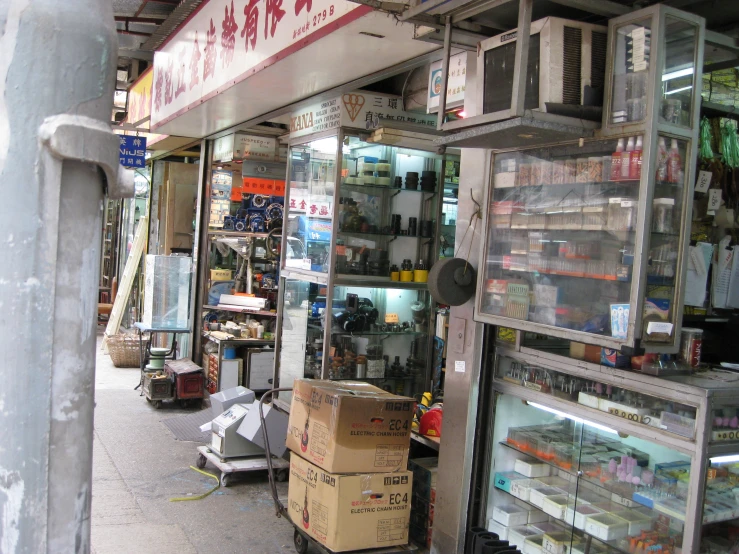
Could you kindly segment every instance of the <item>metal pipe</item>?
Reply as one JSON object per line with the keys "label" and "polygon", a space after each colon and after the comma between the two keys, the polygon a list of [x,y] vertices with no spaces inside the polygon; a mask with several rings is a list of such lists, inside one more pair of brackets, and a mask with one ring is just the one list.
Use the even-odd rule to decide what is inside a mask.
{"label": "metal pipe", "polygon": [[[133,193],[133,179],[122,187],[118,180],[118,140],[107,123],[111,113],[116,72],[117,41],[111,4],[103,0],[81,0],[60,4],[54,0],[11,0],[3,5],[4,28],[0,40],[3,61],[0,65],[0,182],[5,183],[0,233],[1,237],[0,298],[4,316],[0,320],[0,349],[3,361],[3,386],[0,390],[0,551],[4,553],[39,552],[89,552],[97,292],[104,185],[100,168],[105,171],[109,196]],[[27,71],[32,61],[35,71]]]}

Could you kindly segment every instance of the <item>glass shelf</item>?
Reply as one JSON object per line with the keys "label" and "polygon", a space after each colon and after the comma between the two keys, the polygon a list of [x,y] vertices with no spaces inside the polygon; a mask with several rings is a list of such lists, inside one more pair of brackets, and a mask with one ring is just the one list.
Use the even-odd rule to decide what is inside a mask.
{"label": "glass shelf", "polygon": [[[494,531],[502,530],[516,541],[519,535],[532,535],[555,532],[564,543],[571,543],[566,551],[577,551],[575,544],[593,539],[600,544],[625,553],[634,554],[634,540],[649,535],[657,549],[674,551],[682,546],[682,528],[687,508],[678,509],[689,493],[685,476],[690,475],[690,458],[669,448],[618,433],[612,429],[533,402],[523,402],[513,395],[496,393],[496,410],[491,456],[495,467],[491,470],[486,514],[492,521],[488,528]],[[511,526],[505,513],[517,514],[516,523],[520,525],[521,509],[514,506],[524,507],[526,527]],[[554,522],[562,529],[551,528]]]}
{"label": "glass shelf", "polygon": [[[621,417],[631,422],[689,439],[695,437],[697,410],[692,406],[668,401],[628,388],[609,385],[592,380],[572,376],[562,372],[515,360],[506,356],[498,356],[494,375],[496,379],[553,396],[559,399]],[[623,367],[627,359],[615,351],[610,351],[605,355],[610,366]],[[603,363],[604,353],[600,358]]]}
{"label": "glass shelf", "polygon": [[380,237],[401,238],[405,238],[424,239],[433,240],[433,235],[431,236],[423,237],[419,235],[408,235],[388,233],[352,231],[341,229],[337,233],[342,234],[351,235],[361,237],[365,236],[368,237]]}
{"label": "glass shelf", "polygon": [[342,330],[336,330],[332,331],[332,335],[348,335],[356,337],[373,336],[385,337],[400,336],[425,336],[429,334],[427,332],[405,331],[394,332],[384,331],[370,331],[354,332]]}
{"label": "glass shelf", "polygon": [[397,188],[393,186],[354,183],[348,183],[344,180],[342,183],[342,187],[351,188],[361,190],[390,191],[397,193],[405,192],[414,193],[419,193],[434,194],[438,192],[436,189],[430,190]]}

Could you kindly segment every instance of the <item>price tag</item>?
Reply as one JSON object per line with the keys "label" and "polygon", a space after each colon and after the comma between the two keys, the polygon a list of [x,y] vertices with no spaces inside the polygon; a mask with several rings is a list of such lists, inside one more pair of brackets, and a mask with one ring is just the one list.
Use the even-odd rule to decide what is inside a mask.
{"label": "price tag", "polygon": [[385,316],[385,323],[389,323],[393,324],[395,323],[399,323],[399,317],[397,313],[387,313]]}
{"label": "price tag", "polygon": [[721,189],[710,189],[709,192],[708,206],[707,211],[715,211],[719,209],[721,204]]}
{"label": "price tag", "polygon": [[712,177],[712,173],[708,171],[700,170],[698,176],[695,186],[695,191],[703,193],[706,193],[709,189]]}
{"label": "price tag", "polygon": [[464,373],[466,369],[466,362],[464,361],[455,361],[455,372],[459,372]]}
{"label": "price tag", "polygon": [[660,322],[650,321],[647,326],[647,334],[649,335],[657,333],[658,334],[664,334],[671,335],[673,327],[673,324],[668,322]]}

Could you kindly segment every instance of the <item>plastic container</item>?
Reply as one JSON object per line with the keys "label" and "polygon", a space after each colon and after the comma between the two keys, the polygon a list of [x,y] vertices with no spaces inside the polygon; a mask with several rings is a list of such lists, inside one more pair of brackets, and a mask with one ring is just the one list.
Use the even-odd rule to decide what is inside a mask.
{"label": "plastic container", "polygon": [[654,232],[665,233],[673,233],[674,210],[675,202],[674,198],[656,198],[653,202],[653,210],[652,229]]}
{"label": "plastic container", "polygon": [[624,198],[618,197],[609,199],[608,208],[608,229],[616,231],[633,231],[636,223],[637,207],[637,201],[630,198]]}
{"label": "plastic container", "polygon": [[589,162],[589,158],[579,158],[576,160],[577,166],[577,171],[576,182],[581,183],[586,183],[590,182]]}
{"label": "plastic container", "polygon": [[696,328],[686,328],[681,329],[680,356],[680,360],[686,363],[692,368],[696,368],[700,366],[703,335],[703,330]]}

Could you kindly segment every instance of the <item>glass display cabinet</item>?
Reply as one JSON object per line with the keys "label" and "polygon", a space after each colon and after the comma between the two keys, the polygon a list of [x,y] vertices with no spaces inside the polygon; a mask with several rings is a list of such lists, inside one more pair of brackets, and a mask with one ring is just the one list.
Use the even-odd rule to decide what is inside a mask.
{"label": "glass display cabinet", "polygon": [[627,352],[651,351],[676,352],[679,341],[694,178],[700,79],[704,20],[661,6],[656,6],[611,20],[609,27],[608,87],[601,138],[532,149],[494,153],[485,215],[484,266],[479,270],[475,317],[479,321],[595,344]]}
{"label": "glass display cabinet", "polygon": [[[282,252],[279,293],[276,373],[280,387],[290,387],[294,379],[303,377],[366,381],[398,394],[412,395],[429,390],[434,350],[435,305],[426,287],[429,268],[439,258],[442,199],[446,183],[448,155],[369,142],[369,135],[343,129],[337,134],[320,133],[291,141]],[[450,186],[455,172],[448,171]]]}
{"label": "glass display cabinet", "polygon": [[617,369],[582,362],[574,366],[564,359],[542,356],[532,350],[499,347],[495,356],[493,386],[495,407],[489,427],[493,430],[488,447],[487,493],[484,499],[486,528],[509,542],[536,552],[622,552],[630,554],[649,551],[733,553],[739,521],[739,439],[738,408],[739,376],[724,371],[664,378],[635,374],[626,382]]}

